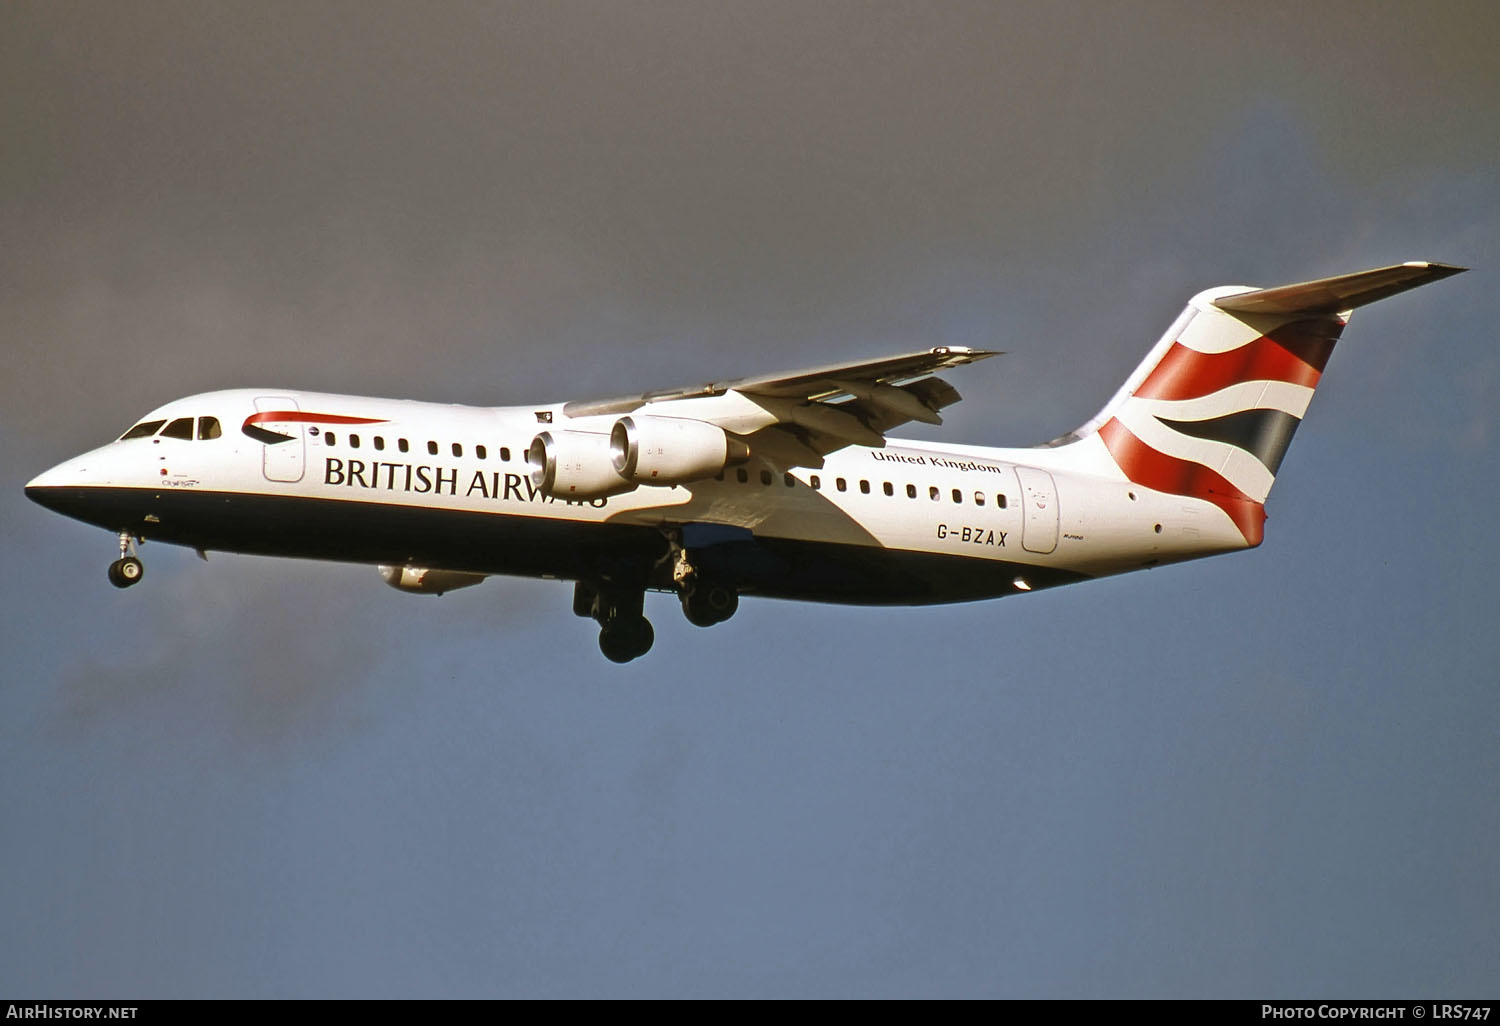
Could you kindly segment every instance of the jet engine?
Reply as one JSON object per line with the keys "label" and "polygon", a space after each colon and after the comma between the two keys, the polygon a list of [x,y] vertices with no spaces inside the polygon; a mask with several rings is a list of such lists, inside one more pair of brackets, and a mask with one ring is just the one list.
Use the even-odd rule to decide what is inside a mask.
{"label": "jet engine", "polygon": [[609,435],[562,430],[557,432],[543,432],[535,436],[527,452],[531,482],[544,494],[557,499],[583,501],[601,498],[633,490],[637,484],[624,478],[614,470],[611,462]]}
{"label": "jet engine", "polygon": [[474,585],[484,580],[486,575],[464,572],[437,570],[408,566],[379,565],[378,569],[381,576],[390,587],[409,592],[441,595],[447,591]]}
{"label": "jet engine", "polygon": [[715,425],[696,420],[646,416],[638,418],[627,416],[615,422],[609,438],[611,464],[618,475],[637,484],[672,485],[694,481],[719,473],[728,465],[744,462],[750,455],[747,445]]}

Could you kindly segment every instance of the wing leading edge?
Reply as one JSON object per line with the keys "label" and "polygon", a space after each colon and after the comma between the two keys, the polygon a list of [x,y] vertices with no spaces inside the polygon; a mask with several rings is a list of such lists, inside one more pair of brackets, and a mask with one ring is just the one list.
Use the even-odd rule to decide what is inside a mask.
{"label": "wing leading edge", "polygon": [[564,413],[571,418],[639,413],[665,417],[684,417],[713,423],[748,440],[753,452],[786,466],[821,465],[823,455],[852,444],[883,448],[887,431],[910,421],[941,424],[940,411],[962,399],[951,384],[935,376],[937,372],[997,355],[995,351],[958,347],[938,347],[874,360],[835,364],[784,374],[744,378],[643,394],[639,397],[565,404]]}

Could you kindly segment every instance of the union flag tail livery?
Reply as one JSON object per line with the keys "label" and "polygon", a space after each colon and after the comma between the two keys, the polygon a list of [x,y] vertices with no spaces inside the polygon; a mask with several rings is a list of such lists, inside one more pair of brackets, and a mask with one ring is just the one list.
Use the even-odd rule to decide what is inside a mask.
{"label": "union flag tail livery", "polygon": [[1463,270],[1441,264],[1411,263],[1279,288],[1220,287],[1200,292],[1099,415],[1046,447],[1000,448],[899,440],[888,433],[909,420],[935,424],[960,394],[937,374],[996,354],[957,346],[612,399],[502,407],[467,407],[269,388],[217,392],[176,400],[147,415],[115,441],[44,472],[25,487],[28,496],[50,509],[114,532],[120,549],[108,577],[120,589],[140,582],[144,569],[135,547],[148,538],[196,548],[369,563],[393,589],[439,595],[503,574],[572,580],[574,614],[598,621],[600,651],[618,663],[650,649],[655,632],[642,613],[646,591],[673,593],[690,623],[705,628],[731,618],[742,595],[863,604],[928,604],[1000,597],[1258,545],[1273,480],[1352,309]]}
{"label": "union flag tail livery", "polygon": [[1067,440],[1098,436],[1114,465],[1133,483],[1164,493],[1204,500],[1224,511],[1251,547],[1262,543],[1265,502],[1291,439],[1305,414],[1331,354],[1354,308],[1464,270],[1439,264],[1416,262],[1275,289],[1213,288],[1199,293],[1105,409]]}

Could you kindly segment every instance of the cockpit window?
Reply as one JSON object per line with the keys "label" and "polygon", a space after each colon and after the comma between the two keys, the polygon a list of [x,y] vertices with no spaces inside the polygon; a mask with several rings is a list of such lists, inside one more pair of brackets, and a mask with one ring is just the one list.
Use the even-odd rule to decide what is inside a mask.
{"label": "cockpit window", "polygon": [[216,417],[205,416],[198,418],[198,439],[203,440],[215,439],[221,437],[221,426]]}
{"label": "cockpit window", "polygon": [[120,440],[126,440],[151,436],[164,424],[165,420],[154,420],[140,423],[134,426],[121,436]]}
{"label": "cockpit window", "polygon": [[192,417],[184,417],[172,421],[161,432],[161,437],[188,440],[192,440],[194,427]]}

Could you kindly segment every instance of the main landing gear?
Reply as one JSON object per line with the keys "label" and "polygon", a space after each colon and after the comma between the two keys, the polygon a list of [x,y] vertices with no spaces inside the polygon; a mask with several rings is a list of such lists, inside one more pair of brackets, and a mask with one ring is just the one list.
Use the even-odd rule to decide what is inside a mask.
{"label": "main landing gear", "polygon": [[710,627],[729,619],[738,609],[738,595],[734,589],[713,581],[696,578],[678,590],[683,612],[688,621],[697,627]]}
{"label": "main landing gear", "polygon": [[581,581],[576,583],[573,608],[576,615],[593,618],[600,624],[599,647],[606,658],[616,663],[624,663],[640,657],[650,650],[654,641],[654,630],[643,614],[644,589],[632,589]]}
{"label": "main landing gear", "polygon": [[672,587],[679,597],[685,617],[696,626],[707,627],[728,620],[738,608],[738,593],[732,583],[695,565],[677,532],[668,533],[669,550],[652,567],[628,569],[612,580],[604,579],[602,567],[600,577],[577,581],[572,608],[576,616],[593,619],[600,625],[599,646],[606,658],[617,663],[625,663],[640,657],[651,649],[655,631],[643,614],[644,593],[648,585],[661,589],[666,583],[664,571],[670,566]]}
{"label": "main landing gear", "polygon": [[694,566],[687,551],[678,544],[674,544],[673,557],[673,585],[678,594],[685,617],[696,627],[709,627],[729,619],[736,612],[738,605],[738,592],[728,584],[702,572]]}
{"label": "main landing gear", "polygon": [[135,546],[135,539],[127,530],[119,533],[119,542],[121,558],[110,564],[108,571],[108,578],[111,584],[118,588],[130,587],[139,581],[143,575],[144,569],[142,561],[134,554]]}

